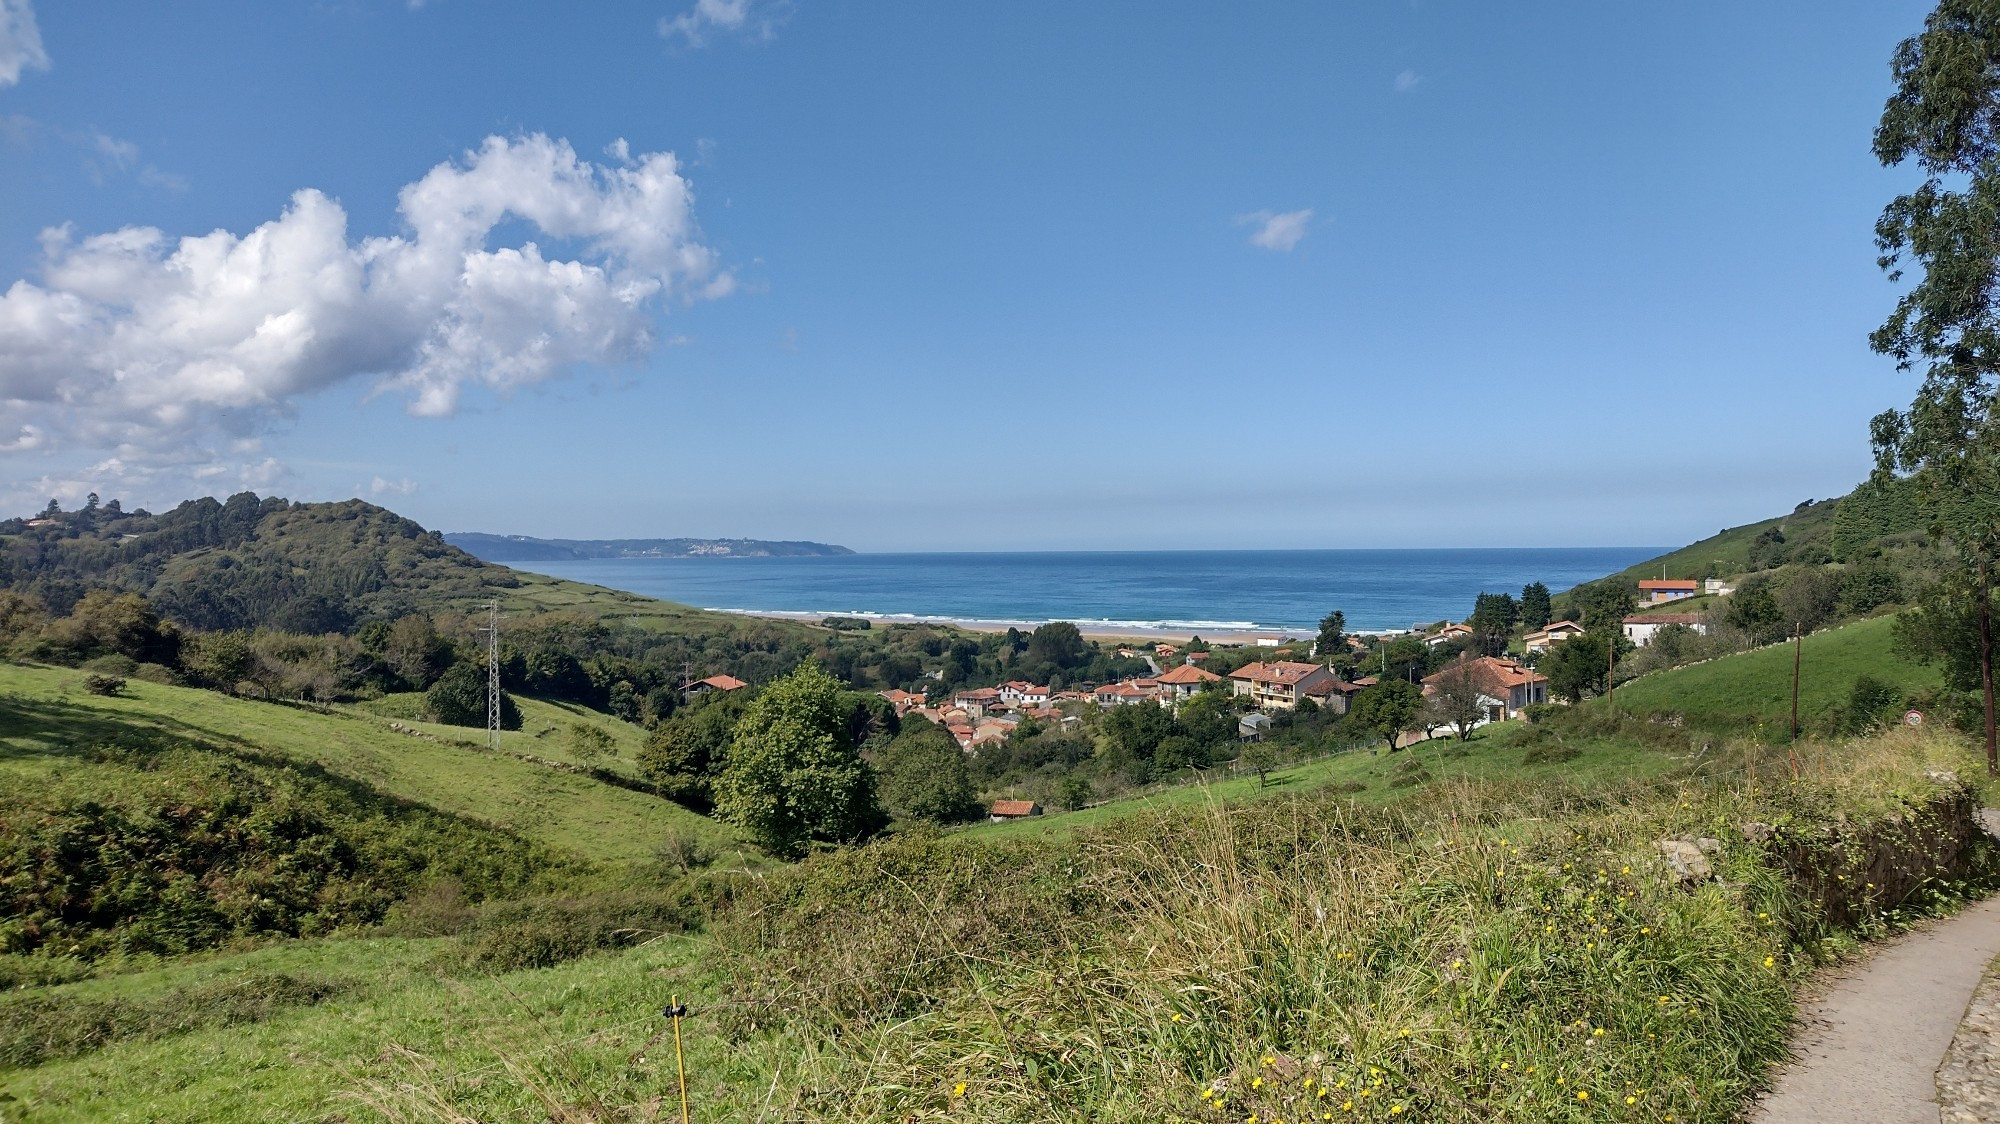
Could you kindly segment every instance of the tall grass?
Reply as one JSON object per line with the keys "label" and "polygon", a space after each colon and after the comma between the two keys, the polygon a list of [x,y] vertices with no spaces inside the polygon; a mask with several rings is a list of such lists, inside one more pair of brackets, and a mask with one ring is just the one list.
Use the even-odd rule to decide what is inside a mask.
{"label": "tall grass", "polygon": [[[1415,804],[1384,812],[1310,796],[1191,815],[1142,816],[1041,853],[1009,846],[969,860],[927,841],[904,842],[774,880],[789,924],[760,923],[735,935],[764,985],[738,994],[780,1029],[763,1040],[788,1079],[745,1091],[737,1115],[828,1120],[1485,1120],[1494,1118],[1727,1120],[1783,1046],[1795,977],[1840,941],[1770,845],[1747,842],[1741,824],[1771,823],[1778,843],[1836,839],[1840,824],[1963,814],[1962,784],[1925,775],[1960,756],[1939,740],[1903,735],[1764,763],[1782,774],[1582,790],[1445,785]],[[1932,907],[1987,858],[1945,846],[1922,885],[1855,891],[1875,925],[1894,922],[1896,910]],[[1654,842],[1682,834],[1719,838],[1715,879],[1684,886]],[[1912,837],[1926,847],[1949,832]]]}

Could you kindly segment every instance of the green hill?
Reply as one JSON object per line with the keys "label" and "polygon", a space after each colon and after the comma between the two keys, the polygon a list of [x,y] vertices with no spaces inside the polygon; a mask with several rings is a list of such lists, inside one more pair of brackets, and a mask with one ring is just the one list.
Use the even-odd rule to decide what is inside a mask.
{"label": "green hill", "polygon": [[225,696],[216,692],[131,681],[122,697],[106,698],[85,694],[77,671],[0,664],[0,775],[9,784],[31,786],[95,744],[141,732],[152,732],[323,769],[327,773],[363,783],[375,791],[508,831],[585,859],[622,864],[649,862],[671,832],[702,838],[713,848],[735,852],[741,848],[727,828],[668,801],[510,755],[515,751],[570,764],[557,736],[535,738],[540,729],[579,721],[599,725],[625,749],[613,767],[628,768],[638,735],[636,728],[594,712],[523,700],[524,732],[508,735],[499,754],[477,742],[484,732],[404,722],[428,737],[396,732],[387,718],[356,708],[317,710]]}
{"label": "green hill", "polygon": [[347,632],[368,621],[389,621],[410,613],[473,612],[496,599],[505,613],[563,612],[602,621],[624,621],[663,631],[738,639],[754,647],[807,642],[815,633],[803,625],[717,613],[514,570],[484,562],[409,519],[362,500],[303,504],[245,492],[221,502],[206,497],[187,501],[164,513],[126,512],[109,505],[37,518],[0,521],[0,585],[38,598],[59,615],[93,588],[140,593],[167,619],[199,631],[266,627],[297,633]]}
{"label": "green hill", "polygon": [[1731,528],[1682,548],[1631,566],[1612,577],[1636,581],[1651,578],[1726,578],[1787,563],[1851,562],[1882,541],[1918,531],[1922,523],[1906,484],[1867,481],[1845,496],[1802,503],[1789,514]]}
{"label": "green hill", "polygon": [[[1674,712],[1705,726],[1748,729],[1760,724],[1781,736],[1790,713],[1794,657],[1792,644],[1780,644],[1645,675],[1616,689],[1617,707],[1637,713]],[[1903,659],[1891,649],[1893,616],[1869,619],[1806,636],[1800,663],[1800,715],[1802,724],[1813,729],[1847,699],[1856,679],[1866,674],[1911,695],[1936,688],[1941,682],[1938,670]]]}

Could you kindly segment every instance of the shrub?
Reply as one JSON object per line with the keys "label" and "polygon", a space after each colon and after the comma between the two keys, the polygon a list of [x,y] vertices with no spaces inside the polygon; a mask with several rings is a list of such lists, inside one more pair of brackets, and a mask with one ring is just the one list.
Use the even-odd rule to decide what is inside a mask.
{"label": "shrub", "polygon": [[127,684],[127,680],[117,676],[92,673],[85,676],[84,687],[87,693],[97,696],[114,697],[121,695]]}
{"label": "shrub", "polygon": [[547,967],[599,951],[638,944],[664,933],[676,933],[691,929],[689,904],[671,894],[621,891],[574,898],[551,897],[491,903],[478,909],[459,935],[469,964],[482,970],[497,972]]}
{"label": "shrub", "polygon": [[205,1028],[259,1022],[286,1008],[319,1003],[350,988],[348,981],[274,973],[257,973],[176,989],[159,996],[109,999],[33,996],[0,1002],[0,1068],[26,1068],[100,1049],[118,1041],[161,1037]]}
{"label": "shrub", "polygon": [[1532,766],[1550,764],[1559,764],[1574,760],[1582,755],[1582,750],[1556,741],[1534,746],[1523,755],[1523,766]]}

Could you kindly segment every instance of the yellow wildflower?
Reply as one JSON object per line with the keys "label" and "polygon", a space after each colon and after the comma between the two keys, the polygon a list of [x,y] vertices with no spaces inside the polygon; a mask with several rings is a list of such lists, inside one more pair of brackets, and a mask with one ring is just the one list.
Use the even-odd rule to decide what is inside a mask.
{"label": "yellow wildflower", "polygon": [[952,1094],[953,1098],[963,1097],[967,1090],[967,1083],[961,1081],[956,1084],[953,1089]]}
{"label": "yellow wildflower", "polygon": [[1577,1100],[1582,1101],[1587,1101],[1589,1098],[1589,1093],[1583,1090],[1579,1090],[1576,1095]]}

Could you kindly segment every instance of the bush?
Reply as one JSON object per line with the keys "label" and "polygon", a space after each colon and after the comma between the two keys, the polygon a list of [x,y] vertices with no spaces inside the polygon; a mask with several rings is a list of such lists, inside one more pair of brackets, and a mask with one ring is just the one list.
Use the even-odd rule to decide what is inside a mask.
{"label": "bush", "polygon": [[691,928],[689,904],[677,896],[655,892],[612,892],[577,898],[553,897],[492,903],[478,909],[459,935],[468,963],[481,970],[497,972],[550,967],[595,952],[638,944],[664,933],[679,933]]}
{"label": "bush", "polygon": [[1530,766],[1565,763],[1574,760],[1582,755],[1582,750],[1559,742],[1550,742],[1532,747],[1523,755],[1523,766]]}
{"label": "bush", "polygon": [[127,680],[117,676],[92,673],[85,676],[84,687],[87,693],[97,696],[108,697],[115,697],[122,694],[127,684]]}
{"label": "bush", "polygon": [[[461,663],[453,666],[424,694],[426,710],[431,720],[443,724],[482,729],[487,726],[487,675],[485,670],[470,663]],[[501,727],[506,730],[521,729],[521,715],[510,694],[503,690],[500,697]]]}
{"label": "bush", "polygon": [[274,973],[256,973],[173,990],[158,996],[109,999],[33,996],[0,1002],[0,1068],[27,1068],[97,1050],[119,1041],[161,1037],[205,1028],[261,1022],[284,1009],[321,1002],[350,988],[348,981]]}
{"label": "bush", "polygon": [[537,889],[542,878],[572,873],[583,866],[496,830],[377,795],[360,785],[304,767],[250,762],[169,742],[136,740],[106,745],[38,785],[0,789],[0,871],[0,953],[74,957],[88,962],[112,954],[181,954],[257,936],[315,936],[381,920],[398,899],[426,881],[455,878],[472,899]]}

